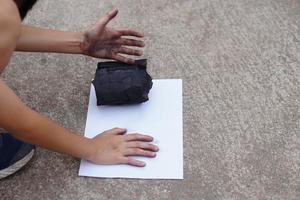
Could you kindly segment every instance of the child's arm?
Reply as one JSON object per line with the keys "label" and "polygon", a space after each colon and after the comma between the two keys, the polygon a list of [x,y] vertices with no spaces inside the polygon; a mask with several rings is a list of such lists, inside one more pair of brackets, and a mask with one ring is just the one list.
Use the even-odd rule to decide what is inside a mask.
{"label": "child's arm", "polygon": [[103,17],[89,30],[83,33],[70,32],[66,32],[46,29],[36,28],[28,26],[22,26],[20,37],[17,43],[16,50],[19,51],[42,52],[54,52],[61,53],[82,54],[98,58],[105,58],[112,59],[127,63],[134,63],[132,59],[125,57],[119,54],[141,56],[143,51],[130,48],[127,46],[144,47],[143,40],[124,38],[124,36],[131,36],[139,38],[144,37],[143,33],[128,29],[115,29],[107,27],[107,25],[117,14],[117,9],[113,9]]}
{"label": "child's arm", "polygon": [[10,132],[18,139],[55,151],[71,155],[75,157],[82,158],[101,164],[120,164],[120,163],[138,166],[144,166],[144,163],[130,158],[127,156],[139,155],[137,156],[153,157],[158,149],[156,146],[146,143],[151,141],[154,139],[149,136],[137,134],[130,134],[124,135],[127,130],[117,128],[107,131],[99,135],[92,139],[89,139],[77,134],[71,132],[48,119],[35,112],[23,104],[15,94],[6,86],[4,82],[0,80],[0,126]]}
{"label": "child's arm", "polygon": [[8,65],[11,56],[16,46],[16,42],[19,36],[20,32],[20,26],[21,22],[19,16],[17,15],[12,14],[14,13],[18,13],[18,11],[13,1],[0,1],[0,75],[4,68],[4,67]]}
{"label": "child's arm", "polygon": [[82,49],[81,51],[80,45],[83,39],[83,33],[78,32],[69,32],[53,30],[22,25],[21,30],[20,36],[15,51],[38,52],[48,52],[63,53],[78,54],[82,54]]}

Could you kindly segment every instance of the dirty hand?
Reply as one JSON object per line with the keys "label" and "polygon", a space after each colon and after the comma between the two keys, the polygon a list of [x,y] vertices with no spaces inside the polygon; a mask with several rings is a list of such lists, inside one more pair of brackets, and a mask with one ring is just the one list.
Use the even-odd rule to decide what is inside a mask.
{"label": "dirty hand", "polygon": [[140,167],[144,167],[146,165],[144,162],[136,160],[130,157],[131,156],[155,157],[158,150],[158,147],[154,145],[147,143],[153,141],[153,138],[150,136],[138,134],[125,134],[127,129],[115,128],[114,129],[108,130],[96,136],[90,141],[92,146],[94,150],[92,154],[87,159],[92,162],[98,164],[127,164]]}
{"label": "dirty hand", "polygon": [[115,29],[107,27],[107,24],[117,15],[118,11],[117,9],[112,9],[104,16],[89,30],[84,33],[83,40],[81,44],[81,47],[83,54],[98,58],[114,59],[115,60],[130,64],[134,64],[134,60],[120,55],[121,54],[140,56],[144,53],[139,50],[135,50],[131,48],[125,47],[126,46],[144,47],[144,42],[138,39],[134,39],[124,38],[124,36],[131,36],[140,38],[144,37],[144,33],[128,29]]}

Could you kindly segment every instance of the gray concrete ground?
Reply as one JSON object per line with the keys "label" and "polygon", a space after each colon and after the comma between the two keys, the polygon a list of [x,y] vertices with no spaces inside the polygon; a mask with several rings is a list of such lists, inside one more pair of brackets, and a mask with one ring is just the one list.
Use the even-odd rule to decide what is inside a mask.
{"label": "gray concrete ground", "polygon": [[[62,0],[57,1],[41,0],[25,21],[26,24],[72,31],[84,30],[113,5],[120,9],[119,15],[112,25],[139,29],[145,31],[147,44],[144,57],[149,59],[149,70],[154,78],[182,78],[184,85],[184,180],[145,180],[105,179],[78,177],[79,160],[38,148],[35,158],[25,169],[0,182],[0,199],[167,199],[286,199],[300,199],[300,28],[300,0],[163,0],[159,1],[99,0],[80,1]],[[66,127],[82,134],[85,126],[90,81],[94,74],[97,60],[81,56],[32,53],[16,53],[2,78],[31,108],[57,121]]]}

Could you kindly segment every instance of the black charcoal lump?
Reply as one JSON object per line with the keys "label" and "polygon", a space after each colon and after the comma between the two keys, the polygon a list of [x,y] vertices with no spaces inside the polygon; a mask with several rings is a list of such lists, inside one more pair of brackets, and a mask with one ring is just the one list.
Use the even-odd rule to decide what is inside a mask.
{"label": "black charcoal lump", "polygon": [[127,64],[119,62],[100,62],[99,61],[94,80],[92,82],[96,91],[97,103],[98,106],[103,105],[115,105],[136,104],[148,101],[148,94],[153,85],[151,76],[146,72],[147,61],[145,58],[140,60],[136,60],[134,64]]}

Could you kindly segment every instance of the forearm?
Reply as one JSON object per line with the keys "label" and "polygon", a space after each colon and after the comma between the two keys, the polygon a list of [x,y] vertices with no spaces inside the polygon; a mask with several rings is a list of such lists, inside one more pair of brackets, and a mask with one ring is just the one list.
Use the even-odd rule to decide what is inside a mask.
{"label": "forearm", "polygon": [[83,158],[87,159],[92,151],[92,147],[90,144],[90,139],[84,137],[80,135],[73,133],[54,122],[50,120],[45,117],[39,115],[38,113],[34,112],[32,115],[33,123],[22,132],[16,132],[15,136],[21,139],[30,143],[35,144],[47,149],[66,154],[79,158]]}
{"label": "forearm", "polygon": [[68,154],[80,158],[86,158],[90,155],[93,150],[90,144],[90,139],[85,138],[82,136],[72,133],[54,122],[44,117],[33,111],[23,104],[9,88],[0,80],[0,127],[5,129],[11,133],[17,138],[30,143],[38,145],[42,147],[62,153]]}
{"label": "forearm", "polygon": [[40,52],[53,52],[60,53],[81,54],[82,52],[81,47],[80,47],[82,39],[82,33],[70,32],[58,31],[46,29],[32,27],[23,25],[21,29],[21,33],[18,41],[16,47],[17,51]]}

